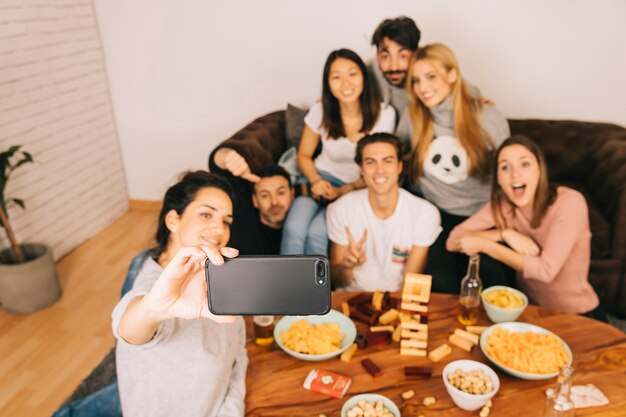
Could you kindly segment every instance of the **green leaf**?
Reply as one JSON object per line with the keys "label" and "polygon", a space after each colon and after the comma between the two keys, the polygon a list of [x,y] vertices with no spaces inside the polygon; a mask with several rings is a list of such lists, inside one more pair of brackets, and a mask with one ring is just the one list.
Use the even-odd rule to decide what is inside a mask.
{"label": "green leaf", "polygon": [[21,199],[13,198],[9,200],[12,201],[23,209],[25,209],[25,205],[23,200]]}

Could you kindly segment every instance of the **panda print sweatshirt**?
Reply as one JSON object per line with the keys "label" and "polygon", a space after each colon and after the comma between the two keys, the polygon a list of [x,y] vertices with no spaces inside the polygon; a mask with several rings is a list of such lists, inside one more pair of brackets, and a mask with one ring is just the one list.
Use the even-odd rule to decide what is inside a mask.
{"label": "panda print sweatshirt", "polygon": [[[483,181],[477,177],[470,176],[468,172],[468,160],[467,153],[456,136],[454,130],[454,115],[451,95],[446,100],[431,109],[435,137],[430,146],[424,162],[423,172],[418,184],[425,198],[434,204],[440,209],[453,215],[468,217],[475,213],[488,202],[490,190],[490,182],[489,177]],[[494,146],[493,151],[506,139],[510,136],[509,124],[503,114],[494,105],[485,105],[479,117],[481,126],[488,134]]]}

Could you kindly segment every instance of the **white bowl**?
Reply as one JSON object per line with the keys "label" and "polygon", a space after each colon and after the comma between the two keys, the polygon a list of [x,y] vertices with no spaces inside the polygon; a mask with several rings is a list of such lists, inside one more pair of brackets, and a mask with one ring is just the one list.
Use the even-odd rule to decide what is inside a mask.
{"label": "white bowl", "polygon": [[[508,322],[515,321],[522,313],[528,305],[528,297],[522,292],[513,288],[505,286],[492,286],[482,291],[481,296],[486,313],[490,320],[495,323]],[[503,308],[490,303],[485,299],[485,295],[497,290],[506,290],[519,295],[522,300],[522,306],[513,308]]]}
{"label": "white bowl", "polygon": [[[296,316],[285,316],[278,321],[274,329],[274,339],[277,345],[288,354],[299,359],[310,361],[319,361],[329,359],[339,355],[349,347],[355,341],[357,333],[356,327],[351,319],[345,315],[335,310],[330,310],[330,312],[324,315]],[[303,319],[307,320],[310,324],[325,323],[335,323],[339,325],[341,331],[344,335],[340,349],[336,351],[324,354],[315,355],[302,353],[291,350],[284,345],[280,336],[282,332],[288,330],[292,324]]]}
{"label": "white bowl", "polygon": [[[543,380],[552,378],[557,376],[560,372],[556,372],[547,374],[533,374],[519,371],[497,362],[487,351],[489,344],[487,340],[490,334],[498,327],[508,330],[509,332],[524,333],[531,331],[535,333],[546,334],[554,334],[550,331],[538,326],[527,323],[517,322],[508,322],[493,325],[483,332],[480,338],[480,347],[486,357],[495,365],[503,371],[511,375],[522,379],[531,380]],[[555,334],[556,339],[563,343],[564,348],[569,357],[567,364],[572,365],[573,354],[566,342]]]}
{"label": "white bowl", "polygon": [[358,404],[361,400],[365,400],[367,402],[376,402],[382,399],[385,407],[390,410],[394,417],[401,417],[400,411],[393,401],[386,397],[378,394],[369,393],[365,393],[354,396],[345,402],[341,410],[341,417],[347,417],[347,412],[353,407]]}
{"label": "white bowl", "polygon": [[[497,392],[500,386],[500,382],[496,373],[488,366],[480,362],[469,360],[457,360],[447,364],[443,369],[442,376],[444,384],[450,396],[455,404],[460,408],[469,411],[476,410],[484,406],[486,402],[492,398]],[[448,381],[447,376],[452,373],[454,373],[458,368],[465,372],[480,370],[491,379],[494,389],[490,392],[482,395],[478,395],[467,393],[455,387]]]}

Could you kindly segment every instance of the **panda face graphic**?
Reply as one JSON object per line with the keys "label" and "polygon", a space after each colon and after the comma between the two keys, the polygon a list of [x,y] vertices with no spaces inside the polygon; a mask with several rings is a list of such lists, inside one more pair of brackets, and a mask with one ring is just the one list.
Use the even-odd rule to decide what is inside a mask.
{"label": "panda face graphic", "polygon": [[454,184],[468,178],[467,159],[467,153],[456,138],[449,136],[438,136],[430,145],[424,165],[424,172],[433,176],[440,181],[447,184]]}

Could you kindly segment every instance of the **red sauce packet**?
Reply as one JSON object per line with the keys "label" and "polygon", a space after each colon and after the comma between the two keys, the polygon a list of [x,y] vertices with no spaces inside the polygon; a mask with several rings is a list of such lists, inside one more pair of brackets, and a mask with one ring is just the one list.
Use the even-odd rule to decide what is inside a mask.
{"label": "red sauce packet", "polygon": [[330,371],[319,369],[314,369],[310,371],[303,384],[303,387],[308,390],[340,399],[344,396],[351,384],[351,378]]}

